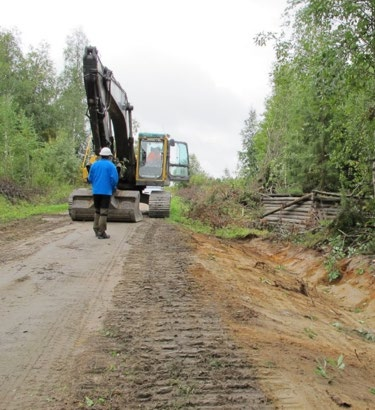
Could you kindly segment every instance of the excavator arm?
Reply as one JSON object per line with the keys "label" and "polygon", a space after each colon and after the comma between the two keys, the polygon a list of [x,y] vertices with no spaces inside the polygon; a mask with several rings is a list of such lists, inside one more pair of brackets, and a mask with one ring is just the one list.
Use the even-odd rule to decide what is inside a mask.
{"label": "excavator arm", "polygon": [[83,59],[83,66],[84,82],[87,99],[87,115],[90,121],[92,135],[93,149],[96,155],[98,155],[102,147],[109,147],[114,154],[115,163],[121,169],[119,187],[121,189],[130,189],[135,186],[136,164],[136,159],[134,147],[134,139],[132,133],[132,113],[133,107],[129,102],[126,93],[118,82],[114,77],[112,71],[106,67],[101,63],[96,47],[86,47]]}

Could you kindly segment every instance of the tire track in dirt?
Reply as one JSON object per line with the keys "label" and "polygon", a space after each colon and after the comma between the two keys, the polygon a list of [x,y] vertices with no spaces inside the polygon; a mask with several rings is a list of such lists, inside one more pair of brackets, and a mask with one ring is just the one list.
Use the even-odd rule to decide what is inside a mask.
{"label": "tire track in dirt", "polygon": [[80,377],[74,382],[76,393],[69,403],[65,399],[64,408],[72,409],[84,404],[84,397],[96,404],[97,408],[116,409],[166,409],[189,408],[210,409],[262,409],[271,408],[265,396],[258,388],[255,372],[245,355],[230,339],[212,301],[194,281],[188,270],[191,263],[190,249],[186,249],[187,234],[176,232],[176,228],[160,220],[147,219],[138,225],[132,239],[132,247],[124,260],[123,279],[116,288],[114,296],[114,306],[105,323],[106,338],[99,339],[79,360],[81,368]]}
{"label": "tire track in dirt", "polygon": [[[110,241],[98,241],[93,237],[91,223],[72,223],[67,216],[56,216],[0,227],[0,322],[0,409],[75,410],[81,408],[122,410],[195,408],[204,409],[226,409],[301,408],[305,409],[349,407],[366,410],[373,409],[375,345],[372,339],[375,327],[374,268],[373,258],[353,258],[342,265],[342,279],[333,285],[327,282],[323,255],[290,244],[274,243],[259,238],[249,241],[227,241],[204,235],[183,232],[161,220],[147,219],[138,224],[109,224]],[[345,370],[335,367],[334,362],[341,354],[345,359]],[[327,362],[325,378],[317,372],[319,363]]]}

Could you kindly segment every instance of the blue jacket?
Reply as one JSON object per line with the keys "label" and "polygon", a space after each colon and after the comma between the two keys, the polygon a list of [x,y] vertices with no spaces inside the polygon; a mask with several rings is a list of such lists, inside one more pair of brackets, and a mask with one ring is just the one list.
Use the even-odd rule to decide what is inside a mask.
{"label": "blue jacket", "polygon": [[118,173],[116,167],[110,159],[105,159],[101,158],[95,162],[91,165],[87,181],[92,184],[92,190],[93,194],[112,195],[115,191],[117,186],[118,180]]}

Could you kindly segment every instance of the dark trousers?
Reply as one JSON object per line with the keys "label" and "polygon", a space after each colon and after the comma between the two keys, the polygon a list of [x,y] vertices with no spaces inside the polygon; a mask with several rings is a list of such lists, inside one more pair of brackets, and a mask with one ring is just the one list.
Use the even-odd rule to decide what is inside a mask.
{"label": "dark trousers", "polygon": [[107,228],[107,224],[108,210],[110,202],[111,196],[109,195],[94,194],[93,196],[95,211],[93,229],[96,235],[103,235]]}
{"label": "dark trousers", "polygon": [[93,197],[95,210],[100,210],[101,208],[106,209],[110,208],[109,207],[111,196],[109,195],[94,194]]}

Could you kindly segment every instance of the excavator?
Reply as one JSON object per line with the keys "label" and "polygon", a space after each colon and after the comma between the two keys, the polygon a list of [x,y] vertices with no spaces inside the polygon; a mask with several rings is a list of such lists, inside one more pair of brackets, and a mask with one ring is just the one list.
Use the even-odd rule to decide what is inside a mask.
{"label": "excavator", "polygon": [[[149,204],[149,217],[160,218],[168,217],[170,213],[171,194],[163,188],[170,185],[171,181],[189,181],[189,158],[187,143],[174,140],[168,134],[143,132],[138,134],[138,141],[134,140],[132,128],[132,116],[133,106],[130,104],[126,93],[109,69],[103,65],[99,57],[97,47],[87,46],[84,51],[83,62],[83,73],[87,102],[87,115],[90,123],[92,155],[84,166],[87,171],[103,147],[109,147],[113,155],[113,161],[117,168],[119,175],[119,181],[116,192],[111,198],[108,221],[131,222],[137,222],[143,219],[140,203]],[[83,220],[93,220],[95,213],[91,188],[78,188],[73,191],[69,197],[69,215],[73,221]],[[147,186],[149,194],[144,192]]]}

